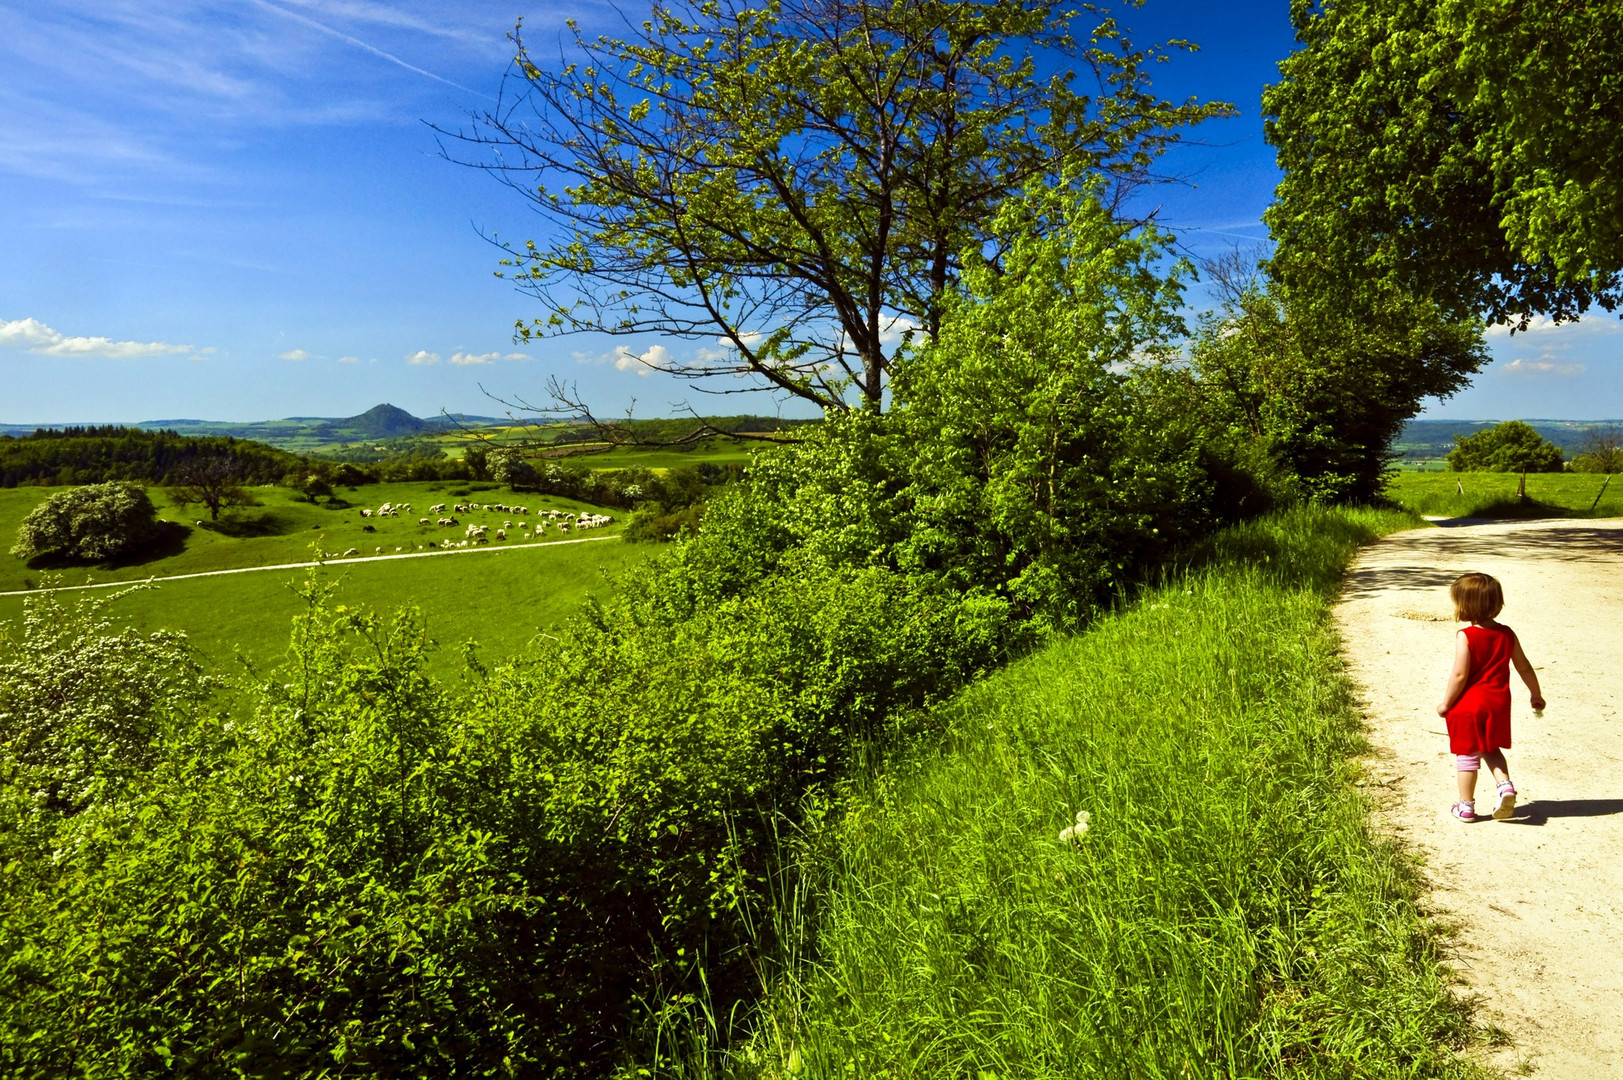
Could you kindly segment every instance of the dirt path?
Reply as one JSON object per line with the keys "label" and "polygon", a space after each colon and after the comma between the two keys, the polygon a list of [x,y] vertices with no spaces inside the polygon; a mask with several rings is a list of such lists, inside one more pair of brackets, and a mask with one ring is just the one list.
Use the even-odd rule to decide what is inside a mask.
{"label": "dirt path", "polygon": [[[1381,817],[1422,855],[1438,913],[1463,927],[1452,958],[1468,992],[1481,996],[1482,1018],[1502,1026],[1513,1043],[1489,1053],[1489,1063],[1510,1073],[1526,1069],[1547,1080],[1623,1078],[1623,705],[1619,701],[1623,638],[1623,520],[1479,524],[1416,530],[1392,535],[1367,548],[1350,575],[1336,612],[1350,673],[1360,688],[1376,753],[1370,772],[1381,785]],[[1442,719],[1436,715],[1457,629],[1446,589],[1455,577],[1470,570],[1491,573],[1503,583],[1507,603],[1501,619],[1517,631],[1550,705],[1542,719],[1532,717],[1525,688],[1512,674],[1514,747],[1506,753],[1522,804],[1516,819],[1463,825],[1446,813],[1455,796],[1455,779]],[[1491,776],[1477,788],[1480,806],[1493,794]]]}
{"label": "dirt path", "polygon": [[85,584],[0,592],[0,597],[23,596],[44,591],[70,591],[107,588],[127,587],[139,584],[247,573],[308,568],[318,566],[344,565],[404,559],[442,557],[457,555],[489,554],[495,552],[560,546],[617,539],[619,534],[541,542],[483,546],[460,549],[441,549],[372,556],[361,556],[279,564],[240,567],[218,570]]}

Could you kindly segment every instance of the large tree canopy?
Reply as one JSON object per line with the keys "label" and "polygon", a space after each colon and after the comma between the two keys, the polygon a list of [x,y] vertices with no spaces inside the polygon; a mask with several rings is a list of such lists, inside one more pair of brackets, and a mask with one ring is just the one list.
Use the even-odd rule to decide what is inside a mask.
{"label": "large tree canopy", "polygon": [[1266,218],[1278,243],[1275,271],[1295,291],[1344,306],[1372,284],[1423,297],[1452,317],[1524,324],[1529,314],[1546,313],[1558,321],[1575,318],[1595,303],[1610,311],[1623,297],[1623,124],[1623,20],[1615,3],[1556,3],[1537,0],[1292,0],[1292,16],[1303,48],[1281,64],[1282,80],[1263,95],[1268,137],[1286,174]]}
{"label": "large tree canopy", "polygon": [[719,383],[721,393],[767,386],[828,408],[879,407],[898,341],[907,329],[935,333],[963,252],[993,244],[988,226],[999,203],[1035,179],[1109,177],[1121,188],[1147,179],[1153,161],[1190,123],[1231,110],[1226,105],[1168,102],[1152,93],[1145,68],[1167,57],[1166,47],[1138,48],[1096,7],[1034,0],[709,0],[694,6],[661,6],[626,39],[574,35],[568,53],[550,64],[522,44],[502,101],[461,138],[481,149],[476,161],[525,194],[555,229],[539,242],[506,245],[513,276],[544,303],[544,315],[518,324],[519,335],[581,332],[672,337],[703,343],[689,358],[648,349],[642,362],[683,377],[748,376]]}

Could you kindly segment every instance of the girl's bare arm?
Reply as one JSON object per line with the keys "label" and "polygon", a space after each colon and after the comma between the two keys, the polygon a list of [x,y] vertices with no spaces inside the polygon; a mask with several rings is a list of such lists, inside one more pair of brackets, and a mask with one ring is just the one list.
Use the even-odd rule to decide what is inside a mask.
{"label": "girl's bare arm", "polygon": [[1456,635],[1456,649],[1452,667],[1448,679],[1443,700],[1437,709],[1438,715],[1445,717],[1464,691],[1470,669],[1470,652],[1467,637],[1462,629]]}
{"label": "girl's bare arm", "polygon": [[1545,700],[1542,696],[1538,679],[1535,670],[1526,657],[1517,638],[1513,643],[1512,662],[1517,672],[1529,689],[1531,696],[1531,706],[1536,710],[1542,710],[1545,706]]}

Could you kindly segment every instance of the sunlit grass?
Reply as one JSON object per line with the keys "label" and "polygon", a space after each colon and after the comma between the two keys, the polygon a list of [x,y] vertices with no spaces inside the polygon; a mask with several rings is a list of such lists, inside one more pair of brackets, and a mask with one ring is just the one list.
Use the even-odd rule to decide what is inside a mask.
{"label": "sunlit grass", "polygon": [[1607,484],[1603,475],[1580,473],[1529,473],[1526,478],[1527,500],[1516,499],[1521,474],[1480,472],[1402,472],[1395,475],[1385,492],[1389,498],[1400,506],[1422,515],[1446,517],[1523,518],[1552,517],[1610,517],[1623,515],[1623,478]]}
{"label": "sunlit grass", "polygon": [[[1345,566],[1359,543],[1415,520],[1397,513],[1296,511],[1229,531],[1209,549],[1210,559],[1074,639],[1062,641],[970,689],[940,719],[941,732],[912,754],[854,780],[831,820],[801,841],[801,883],[777,912],[778,935],[805,955],[769,980],[768,1002],[746,1047],[724,1055],[675,1046],[669,1071],[697,1075],[916,1077],[1404,1077],[1472,1075],[1453,1051],[1470,1035],[1465,1010],[1450,998],[1432,938],[1415,907],[1416,886],[1402,852],[1369,832],[1356,782],[1363,737],[1326,613]],[[1080,809],[1092,816],[1081,842],[1060,839]]]}

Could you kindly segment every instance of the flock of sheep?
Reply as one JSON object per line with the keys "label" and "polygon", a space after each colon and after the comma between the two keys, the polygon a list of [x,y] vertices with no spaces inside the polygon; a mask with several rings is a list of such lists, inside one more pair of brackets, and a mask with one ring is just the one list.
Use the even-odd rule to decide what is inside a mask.
{"label": "flock of sheep", "polygon": [[[578,514],[547,509],[534,511],[537,523],[505,521],[494,529],[494,540],[506,542],[510,528],[519,539],[538,539],[544,535],[549,525],[554,525],[561,534],[604,526],[614,521],[610,516],[584,512]],[[462,524],[454,515],[492,512],[517,517],[531,516],[530,507],[501,504],[456,503],[447,511],[447,504],[441,503],[427,508],[438,518],[418,517],[418,525],[451,528]],[[461,539],[431,540],[413,547],[395,546],[395,552],[428,548],[464,548],[490,543],[489,525],[468,523]],[[360,518],[411,516],[412,507],[409,503],[394,504],[386,502],[376,509],[359,509]],[[359,548],[351,548],[341,553],[324,551],[323,558],[347,558],[361,555]],[[363,532],[375,532],[373,525],[363,525]],[[383,555],[385,547],[377,546],[374,553]]]}

